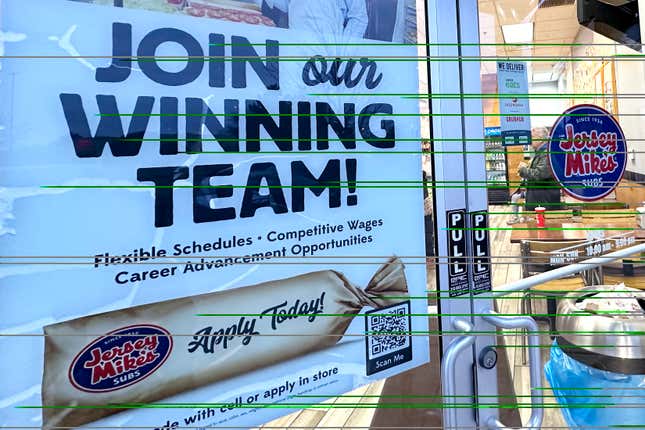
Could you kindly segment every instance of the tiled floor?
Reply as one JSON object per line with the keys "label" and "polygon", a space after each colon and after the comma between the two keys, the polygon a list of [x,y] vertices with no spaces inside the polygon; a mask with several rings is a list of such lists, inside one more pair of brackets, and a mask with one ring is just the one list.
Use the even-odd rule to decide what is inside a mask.
{"label": "tiled floor", "polygon": [[[369,408],[345,409],[306,409],[266,424],[261,429],[323,428],[328,429],[370,428],[374,415],[375,409]],[[520,254],[519,245],[510,243],[510,230],[492,230],[490,239],[493,259],[493,284],[495,288],[521,278],[521,267],[517,258]],[[527,396],[530,392],[529,370],[528,365],[522,365],[521,346],[525,338],[515,331],[507,331],[504,339],[507,347],[509,363],[519,404],[529,404],[531,400]],[[544,393],[545,410],[543,428],[568,428],[558,407],[547,406],[556,404],[551,391],[547,389]],[[502,313],[519,313],[520,295],[516,294],[498,300],[498,310]],[[358,389],[348,394],[368,396],[380,395],[386,381],[380,381]],[[490,227],[505,227],[510,215],[491,215]],[[505,206],[494,206],[489,210],[494,213],[509,212],[509,208]],[[530,414],[529,407],[522,407],[520,411],[524,424]],[[541,348],[543,364],[548,360],[549,348]],[[551,343],[547,334],[540,340],[543,346]],[[361,397],[359,402],[374,402],[374,397]],[[429,279],[429,290],[434,289],[434,274]],[[341,398],[329,399],[329,403],[343,402]],[[539,312],[539,306],[544,305],[538,301],[533,307]],[[547,326],[542,326],[540,330],[547,330]],[[543,379],[543,384],[547,387],[547,382]],[[357,398],[351,398],[354,403]]]}

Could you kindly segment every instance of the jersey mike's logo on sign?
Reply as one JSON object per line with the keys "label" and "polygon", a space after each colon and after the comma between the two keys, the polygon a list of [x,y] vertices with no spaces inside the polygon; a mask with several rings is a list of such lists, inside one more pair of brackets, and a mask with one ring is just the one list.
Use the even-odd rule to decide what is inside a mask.
{"label": "jersey mike's logo on sign", "polygon": [[169,332],[160,327],[152,325],[137,325],[119,329],[97,339],[90,344],[74,358],[69,370],[69,378],[72,384],[79,390],[89,392],[106,392],[121,389],[134,384],[147,377],[159,368],[169,356],[172,349],[172,339]]}
{"label": "jersey mike's logo on sign", "polygon": [[554,177],[561,185],[566,193],[575,198],[588,201],[598,200],[610,194],[616,187],[622,178],[626,167],[627,151],[625,137],[618,123],[610,113],[599,107],[592,105],[578,105],[567,110],[555,123],[549,140],[549,160]]}

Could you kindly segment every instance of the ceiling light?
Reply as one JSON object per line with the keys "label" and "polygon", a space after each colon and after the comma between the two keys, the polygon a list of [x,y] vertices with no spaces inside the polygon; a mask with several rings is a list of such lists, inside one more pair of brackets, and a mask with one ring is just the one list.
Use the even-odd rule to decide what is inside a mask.
{"label": "ceiling light", "polygon": [[534,25],[533,21],[528,23],[515,24],[507,25],[503,25],[502,30],[505,42],[508,44],[512,44],[531,43],[533,40]]}

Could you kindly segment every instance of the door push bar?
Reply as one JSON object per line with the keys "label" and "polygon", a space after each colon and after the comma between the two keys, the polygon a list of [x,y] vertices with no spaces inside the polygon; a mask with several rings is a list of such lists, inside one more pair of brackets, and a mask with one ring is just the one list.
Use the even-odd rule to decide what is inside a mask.
{"label": "door push bar", "polygon": [[[529,316],[515,317],[498,316],[493,310],[487,310],[482,318],[487,322],[494,326],[506,329],[522,328],[527,329],[529,341],[529,357],[531,393],[531,414],[527,426],[521,429],[537,429],[541,428],[543,417],[542,399],[541,358],[539,344],[538,326],[535,320]],[[473,329],[473,325],[465,320],[459,319],[454,321],[453,325],[455,329],[465,332],[466,334],[453,340],[444,354],[441,369],[443,396],[448,409],[447,418],[448,422],[443,424],[445,429],[457,429],[456,395],[456,384],[455,363],[460,353],[472,346],[475,341],[475,335],[469,334]],[[504,430],[511,429],[492,416],[486,423],[487,428],[493,430]]]}
{"label": "door push bar", "polygon": [[[465,334],[454,339],[448,347],[443,356],[441,366],[441,374],[443,398],[447,408],[447,421],[444,425],[444,429],[455,429],[457,423],[456,398],[456,377],[455,366],[457,358],[462,352],[472,346],[475,342],[475,335]],[[453,320],[453,327],[454,329],[468,333],[473,330],[473,325],[468,321],[461,319]]]}
{"label": "door push bar", "polygon": [[[529,366],[531,390],[531,413],[527,426],[521,429],[540,429],[543,420],[542,395],[542,368],[539,344],[538,326],[535,320],[528,316],[508,317],[499,315],[492,310],[488,309],[481,318],[492,325],[506,329],[513,329],[522,328],[528,330],[529,356]],[[469,334],[474,328],[470,322],[462,319],[458,319],[453,322],[454,328],[465,333],[451,342],[444,354],[441,365],[442,385],[443,396],[448,407],[447,422],[443,424],[445,429],[455,429],[457,421],[456,404],[456,386],[455,363],[460,353],[473,345],[475,341],[475,335]],[[533,286],[568,275],[592,269],[621,258],[629,256],[639,252],[645,252],[645,243],[610,253],[603,256],[589,259],[579,263],[566,266],[510,283],[491,293],[495,298],[516,292],[523,291]],[[492,416],[485,424],[489,430],[504,430],[511,429]]]}
{"label": "door push bar", "polygon": [[[531,316],[501,316],[489,309],[483,313],[482,319],[494,326],[505,329],[526,329],[528,333],[529,361],[530,384],[531,390],[531,413],[527,425],[521,429],[541,429],[544,412],[543,407],[542,370],[540,342],[537,323]],[[494,417],[490,417],[486,424],[489,429],[507,430],[511,428],[506,426]]]}

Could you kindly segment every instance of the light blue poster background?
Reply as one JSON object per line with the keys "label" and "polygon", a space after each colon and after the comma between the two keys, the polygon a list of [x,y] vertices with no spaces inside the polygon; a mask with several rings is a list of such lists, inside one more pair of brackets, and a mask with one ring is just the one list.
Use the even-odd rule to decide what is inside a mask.
{"label": "light blue poster background", "polygon": [[[499,61],[497,65],[498,93],[500,98],[499,102],[501,135],[505,145],[525,145],[530,143],[531,135],[531,124],[529,95],[528,71],[526,62]],[[522,141],[518,138],[522,136]]]}
{"label": "light blue poster background", "polygon": [[[388,256],[424,256],[422,188],[358,188],[356,206],[346,205],[347,191],[343,190],[340,208],[329,209],[328,190],[319,197],[305,189],[305,211],[276,215],[271,208],[260,208],[252,218],[238,218],[244,189],[235,189],[233,197],[220,199],[212,204],[237,209],[237,219],[199,224],[193,222],[193,190],[188,188],[174,190],[173,226],[154,228],[154,189],[125,188],[100,189],[90,188],[47,189],[41,186],[130,186],[153,185],[137,181],[137,169],[148,167],[189,166],[190,178],[174,185],[193,185],[193,166],[232,162],[234,175],[211,180],[211,185],[246,185],[250,164],[269,161],[276,165],[283,185],[290,186],[290,162],[300,159],[317,176],[330,159],[356,158],[358,181],[421,181],[421,156],[412,154],[354,153],[379,150],[358,139],[356,150],[345,150],[339,142],[330,142],[329,154],[297,150],[283,154],[224,154],[216,142],[204,142],[204,150],[220,153],[192,155],[159,155],[159,142],[145,141],[137,157],[113,157],[107,145],[100,158],[76,157],[59,97],[61,93],[80,94],[92,133],[99,123],[96,95],[115,95],[120,113],[132,113],[138,96],[155,97],[153,113],[160,113],[160,97],[178,97],[180,114],[186,97],[203,98],[214,112],[223,112],[223,99],[237,99],[244,114],[244,99],[260,100],[270,112],[278,112],[278,102],[325,101],[337,112],[343,112],[343,103],[355,103],[357,112],[369,103],[391,103],[395,113],[418,113],[418,100],[377,96],[381,93],[418,93],[417,63],[412,62],[376,61],[383,80],[375,90],[361,84],[351,89],[324,84],[309,88],[302,82],[303,61],[280,61],[280,91],[268,91],[249,67],[247,88],[233,89],[228,65],[226,89],[209,87],[207,64],[198,80],[174,88],[153,82],[135,66],[125,82],[105,83],[95,81],[96,69],[111,64],[111,56],[113,22],[131,23],[135,45],[151,30],[170,26],[190,33],[208,53],[209,33],[242,36],[257,44],[272,39],[284,42],[344,42],[333,35],[320,36],[288,30],[51,0],[10,0],[2,2],[2,27],[5,34],[4,55],[26,58],[3,58],[0,79],[0,254],[6,257],[43,256],[20,260],[60,264],[4,264],[0,266],[0,332],[12,336],[0,336],[0,423],[4,426],[40,426],[41,411],[16,407],[40,404],[44,352],[42,326],[93,314],[202,293],[220,291],[323,269],[336,269],[363,288]],[[243,237],[253,238],[253,245],[199,255],[243,255],[287,248],[287,255],[294,256],[294,245],[311,245],[361,234],[372,237],[372,243],[318,252],[317,256],[375,256],[371,264],[339,265],[337,260],[309,259],[307,265],[261,264],[239,265],[123,284],[114,282],[119,271],[137,272],[168,267],[163,265],[93,267],[93,256],[98,254],[125,255],[139,248],[172,250],[176,244],[209,243]],[[343,393],[359,385],[407,370],[430,360],[427,338],[412,336],[413,360],[366,378],[364,343],[343,339],[335,347],[178,395],[167,402],[231,402],[236,397],[282,385],[288,380],[336,367],[339,373],[308,394],[330,395]],[[416,48],[380,46],[281,46],[280,55],[308,58],[314,55],[333,56],[416,55]],[[154,409],[123,412],[87,425],[162,427],[168,420],[182,422],[199,410]],[[414,116],[372,117],[369,127],[381,137],[381,119],[394,120],[398,145],[388,151],[419,150],[419,142],[405,140],[419,137],[419,118]],[[291,411],[284,409],[227,411],[199,424],[204,426],[223,421],[233,426],[254,426]],[[345,225],[344,233],[269,243],[267,233],[308,229],[322,224]],[[425,265],[408,264],[405,270],[411,296],[426,295]],[[349,220],[382,220],[383,225],[370,231],[348,229]],[[177,44],[164,43],[155,55],[186,56],[186,51]],[[150,118],[145,139],[159,137],[159,116]],[[346,334],[364,333],[362,318],[355,318]],[[427,313],[426,300],[412,300],[412,313]],[[412,331],[428,330],[427,318],[413,318]],[[167,61],[160,67],[175,72],[185,64]],[[274,142],[262,142],[262,151],[278,151]],[[284,188],[285,199],[290,207],[292,189]],[[349,96],[317,96],[313,93],[343,93]],[[181,268],[186,259],[167,259]],[[182,137],[185,118],[179,117],[179,133]],[[246,119],[239,120],[242,139]],[[297,119],[293,117],[294,139],[297,135]],[[126,131],[131,118],[121,118]],[[86,257],[66,260],[60,256]],[[256,46],[261,56],[265,48]]]}

